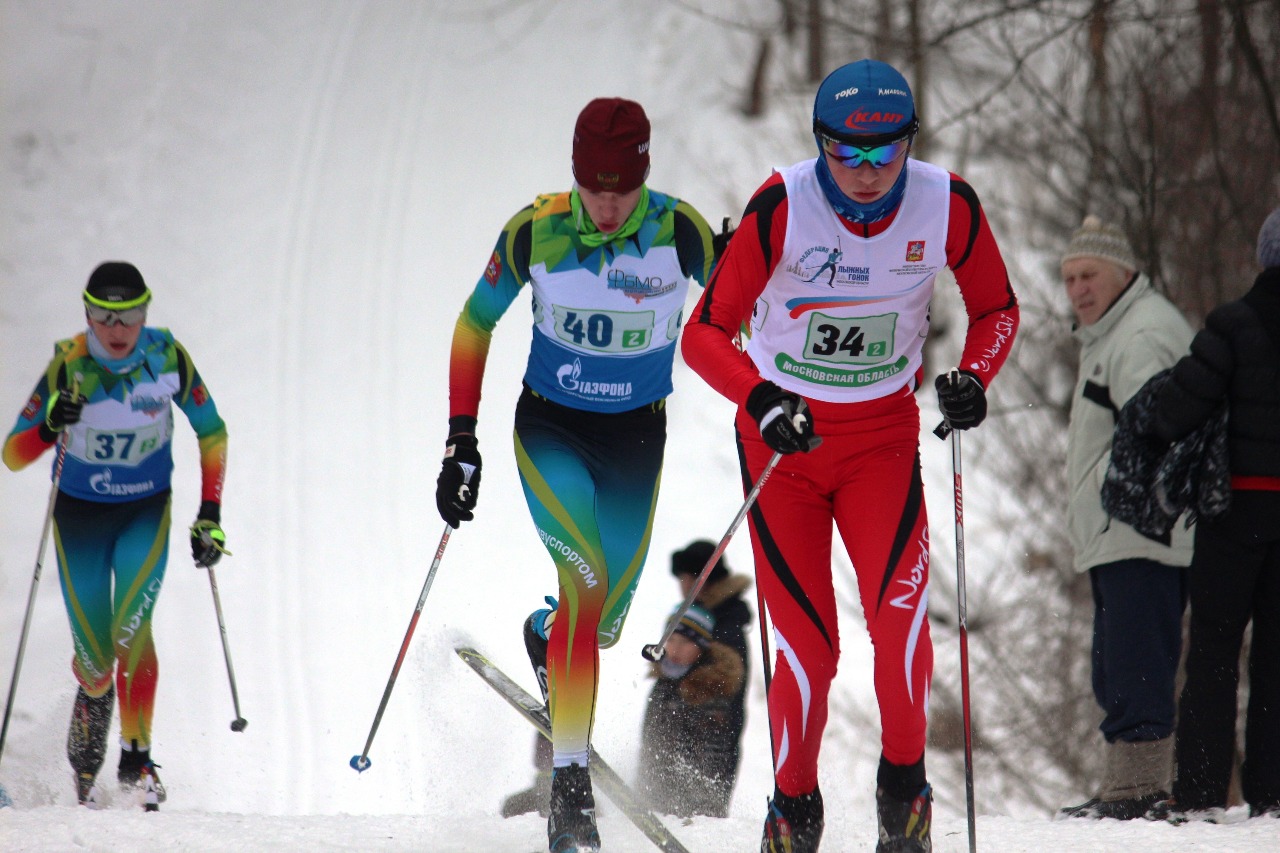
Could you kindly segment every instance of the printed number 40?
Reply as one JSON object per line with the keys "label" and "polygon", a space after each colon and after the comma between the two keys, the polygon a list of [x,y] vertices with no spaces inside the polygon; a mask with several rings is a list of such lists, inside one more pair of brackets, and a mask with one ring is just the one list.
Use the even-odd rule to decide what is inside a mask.
{"label": "printed number 40", "polygon": [[564,317],[563,329],[573,340],[576,344],[582,345],[584,337],[591,346],[598,348],[608,347],[611,342],[613,335],[613,320],[607,315],[598,313],[589,315],[584,322],[575,311],[568,311]]}

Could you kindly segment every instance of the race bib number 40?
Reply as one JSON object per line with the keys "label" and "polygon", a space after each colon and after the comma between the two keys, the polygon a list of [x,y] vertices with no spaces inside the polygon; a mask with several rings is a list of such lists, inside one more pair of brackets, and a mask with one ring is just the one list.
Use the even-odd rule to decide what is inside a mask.
{"label": "race bib number 40", "polygon": [[618,353],[639,352],[645,350],[652,340],[655,315],[653,311],[622,312],[598,310],[579,310],[557,305],[554,309],[554,324],[557,337],[574,348],[603,353]]}

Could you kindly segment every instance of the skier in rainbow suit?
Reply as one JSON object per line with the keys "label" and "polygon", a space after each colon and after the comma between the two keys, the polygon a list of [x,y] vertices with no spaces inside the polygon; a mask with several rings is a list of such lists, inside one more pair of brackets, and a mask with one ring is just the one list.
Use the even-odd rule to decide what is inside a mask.
{"label": "skier in rainbow suit", "polygon": [[549,705],[554,736],[548,839],[550,851],[599,849],[587,763],[599,678],[599,650],[617,643],[647,556],[666,439],[665,398],[672,392],[672,367],[690,278],[705,285],[714,261],[713,236],[704,218],[687,203],[648,188],[650,125],[640,104],[615,97],[590,101],[576,121],[573,148],[573,190],[541,196],[507,222],[485,270],[456,323],[451,354],[449,434],[437,491],[438,511],[452,527],[473,518],[482,468],[475,434],[482,381],[493,327],[526,286],[532,291],[533,339],[515,418],[515,451],[521,481],[535,528],[557,570],[559,595],[525,621],[525,644]]}

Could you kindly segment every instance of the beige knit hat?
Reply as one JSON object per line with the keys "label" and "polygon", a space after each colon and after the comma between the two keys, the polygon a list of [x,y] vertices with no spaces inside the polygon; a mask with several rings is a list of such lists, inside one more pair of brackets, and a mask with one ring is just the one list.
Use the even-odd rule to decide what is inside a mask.
{"label": "beige knit hat", "polygon": [[1087,215],[1079,229],[1075,232],[1060,262],[1064,263],[1075,258],[1092,257],[1109,261],[1130,272],[1138,270],[1136,256],[1126,236],[1118,227],[1104,223],[1095,215]]}

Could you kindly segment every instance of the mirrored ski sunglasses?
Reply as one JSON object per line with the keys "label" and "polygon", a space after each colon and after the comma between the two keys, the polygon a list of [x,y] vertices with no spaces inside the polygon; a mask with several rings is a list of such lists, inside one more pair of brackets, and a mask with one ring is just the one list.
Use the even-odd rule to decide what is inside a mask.
{"label": "mirrored ski sunglasses", "polygon": [[840,161],[847,168],[856,168],[864,163],[869,163],[874,169],[880,169],[891,164],[908,150],[913,140],[913,132],[881,144],[869,146],[863,146],[830,137],[818,131],[818,139],[825,153]]}
{"label": "mirrored ski sunglasses", "polygon": [[87,316],[92,321],[108,326],[118,325],[133,326],[145,321],[151,294],[148,288],[140,297],[125,301],[106,301],[97,298],[85,292],[83,296]]}

